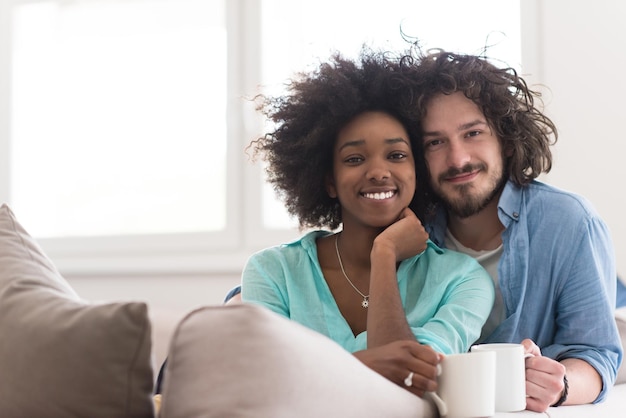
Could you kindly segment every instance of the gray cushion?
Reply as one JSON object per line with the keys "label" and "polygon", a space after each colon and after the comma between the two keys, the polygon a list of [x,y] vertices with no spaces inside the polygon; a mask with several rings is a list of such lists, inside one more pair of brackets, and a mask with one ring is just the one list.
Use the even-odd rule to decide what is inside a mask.
{"label": "gray cushion", "polygon": [[153,383],[151,360],[151,327],[145,304],[133,302],[101,304],[91,304],[81,300],[59,273],[32,237],[24,230],[8,207],[4,204],[0,208],[0,417],[48,417],[150,417],[154,415],[151,394]]}

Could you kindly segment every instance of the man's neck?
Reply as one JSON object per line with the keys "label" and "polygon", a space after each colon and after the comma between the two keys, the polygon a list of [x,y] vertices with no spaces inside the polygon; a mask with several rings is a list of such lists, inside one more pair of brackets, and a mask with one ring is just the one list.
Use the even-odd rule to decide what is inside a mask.
{"label": "man's neck", "polygon": [[498,217],[498,204],[499,196],[497,196],[482,210],[476,214],[466,218],[459,218],[452,213],[448,213],[448,228],[454,237],[464,246],[472,249],[476,251],[493,250],[502,244],[501,234],[504,228]]}

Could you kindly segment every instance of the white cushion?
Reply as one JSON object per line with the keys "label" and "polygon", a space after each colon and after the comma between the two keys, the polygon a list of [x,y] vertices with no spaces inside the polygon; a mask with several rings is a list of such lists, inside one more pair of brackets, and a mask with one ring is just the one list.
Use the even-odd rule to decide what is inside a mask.
{"label": "white cushion", "polygon": [[620,418],[625,416],[626,406],[626,384],[621,384],[614,387],[603,402],[596,404],[590,404],[571,406],[550,407],[546,414],[551,418]]}
{"label": "white cushion", "polygon": [[160,418],[213,417],[261,417],[284,418],[357,417],[362,418],[427,417],[436,416],[435,407],[374,372],[333,341],[309,329],[258,306],[242,305],[204,307],[192,312],[180,322],[172,338],[165,377]]}

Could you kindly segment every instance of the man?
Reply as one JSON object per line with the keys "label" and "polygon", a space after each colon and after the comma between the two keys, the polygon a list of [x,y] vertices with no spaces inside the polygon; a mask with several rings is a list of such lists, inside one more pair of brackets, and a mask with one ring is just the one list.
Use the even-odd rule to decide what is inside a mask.
{"label": "man", "polygon": [[622,356],[622,350],[614,319],[616,295],[616,274],[614,252],[607,227],[589,203],[583,198],[536,181],[537,175],[550,170],[552,161],[550,146],[556,139],[556,126],[533,104],[537,96],[513,70],[497,68],[484,58],[438,51],[421,57],[402,60],[400,71],[416,91],[416,102],[423,135],[423,150],[433,192],[439,203],[429,229],[432,240],[438,244],[475,256],[490,273],[496,284],[496,303],[481,336],[481,342],[522,342],[533,356],[526,361],[527,409],[542,412],[552,406],[601,402],[613,385]]}

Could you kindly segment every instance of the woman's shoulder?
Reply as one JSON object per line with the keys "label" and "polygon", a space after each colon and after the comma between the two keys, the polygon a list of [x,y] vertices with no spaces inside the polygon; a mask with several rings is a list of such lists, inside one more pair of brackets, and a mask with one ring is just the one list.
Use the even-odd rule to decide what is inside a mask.
{"label": "woman's shoulder", "polygon": [[330,234],[330,232],[321,230],[314,230],[316,231],[311,231],[292,241],[265,248],[253,254],[250,258],[250,260],[263,260],[265,261],[275,259],[289,259],[297,257],[312,255],[316,255],[316,240],[321,237]]}

